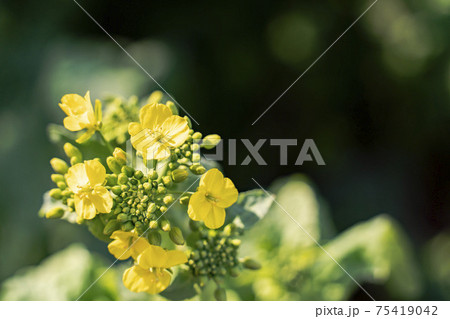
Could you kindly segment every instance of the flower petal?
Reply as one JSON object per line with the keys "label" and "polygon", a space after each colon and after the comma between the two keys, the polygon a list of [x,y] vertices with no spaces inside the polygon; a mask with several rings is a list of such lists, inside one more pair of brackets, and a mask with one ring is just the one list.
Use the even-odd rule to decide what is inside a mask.
{"label": "flower petal", "polygon": [[99,213],[108,213],[111,211],[113,204],[113,200],[111,195],[107,189],[105,187],[101,186],[96,186],[93,193],[89,197],[93,203],[94,203],[95,207]]}
{"label": "flower petal", "polygon": [[200,187],[204,187],[206,191],[212,193],[216,196],[220,194],[223,189],[224,185],[224,176],[218,169],[214,168],[209,170],[201,177],[200,183]]}
{"label": "flower petal", "polygon": [[237,201],[238,197],[238,192],[232,181],[228,178],[224,178],[224,186],[219,196],[218,195],[218,200],[216,203],[217,206],[223,208],[227,208],[229,207]]}
{"label": "flower petal", "polygon": [[192,195],[189,201],[188,212],[189,217],[193,220],[196,221],[200,221],[204,219],[208,213],[212,206],[212,204],[208,201],[207,200],[204,192],[202,191],[198,191]]}
{"label": "flower petal", "polygon": [[164,137],[164,139],[169,146],[173,147],[177,147],[181,145],[185,142],[189,135],[189,127],[186,119],[176,115],[172,115],[165,120],[161,125],[160,130]]}
{"label": "flower petal", "polygon": [[160,127],[166,119],[172,115],[170,108],[163,104],[148,104],[143,107],[140,111],[140,122],[143,128],[147,128],[153,131]]}
{"label": "flower petal", "polygon": [[91,186],[101,185],[104,181],[106,176],[106,170],[104,166],[97,160],[89,160],[84,162],[84,164],[86,168],[86,173],[88,177]]}
{"label": "flower petal", "polygon": [[171,250],[167,251],[167,257],[166,266],[163,268],[169,268],[178,265],[186,263],[188,260],[186,255],[184,252],[177,250]]}
{"label": "flower petal", "polygon": [[67,184],[71,190],[75,193],[79,192],[79,187],[82,187],[86,185],[89,181],[86,171],[85,166],[83,163],[79,163],[69,168],[68,172],[66,176],[66,180]]}
{"label": "flower petal", "polygon": [[88,198],[80,198],[79,196],[75,195],[74,199],[75,205],[75,209],[77,214],[84,219],[88,220],[93,219],[96,215],[96,209],[92,201]]}
{"label": "flower petal", "polygon": [[130,258],[131,256],[131,250],[129,250],[129,243],[130,243],[133,236],[133,233],[129,232],[119,231],[114,231],[110,238],[115,239],[110,243],[108,245],[108,249],[111,254],[116,258],[120,260],[124,260]]}
{"label": "flower petal", "polygon": [[146,268],[166,268],[165,266],[167,262],[167,252],[161,247],[153,245],[149,245],[149,247],[142,252],[137,258],[137,262],[141,267]]}
{"label": "flower petal", "polygon": [[156,279],[154,274],[148,270],[137,266],[133,266],[133,267],[126,269],[123,275],[123,282],[126,288],[133,292],[142,292],[152,290]]}
{"label": "flower petal", "polygon": [[86,127],[81,123],[80,122],[78,118],[74,116],[69,116],[65,118],[64,117],[63,124],[64,126],[67,130],[72,131],[77,131],[81,130]]}
{"label": "flower petal", "polygon": [[158,270],[153,273],[155,277],[153,282],[149,289],[145,291],[150,294],[157,294],[163,291],[164,290],[170,285],[171,277],[170,273],[164,270]]}
{"label": "flower petal", "polygon": [[206,216],[204,220],[205,226],[211,229],[216,229],[220,227],[224,224],[226,214],[224,208],[213,206],[213,207],[210,211]]}
{"label": "flower petal", "polygon": [[143,129],[140,123],[135,122],[131,122],[128,127],[128,131],[131,136],[133,136],[137,134],[143,130]]}
{"label": "flower petal", "polygon": [[59,105],[64,112],[69,116],[74,115],[79,115],[87,111],[86,99],[77,94],[67,94],[62,97],[61,102]]}

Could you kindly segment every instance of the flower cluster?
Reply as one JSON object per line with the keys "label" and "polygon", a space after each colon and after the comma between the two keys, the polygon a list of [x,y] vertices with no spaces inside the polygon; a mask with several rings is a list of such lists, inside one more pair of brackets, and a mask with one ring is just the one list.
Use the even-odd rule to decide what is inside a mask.
{"label": "flower cluster", "polygon": [[[80,132],[71,143],[64,144],[64,151],[70,161],[54,158],[50,162],[55,173],[50,177],[57,187],[49,191],[50,198],[57,206],[45,212],[46,218],[61,218],[75,221],[80,224],[86,224],[94,235],[108,242],[109,252],[120,260],[132,259],[133,265],[123,273],[123,284],[133,292],[160,293],[169,286],[171,279],[171,267],[185,264],[185,269],[191,273],[193,279],[206,277],[219,282],[219,278],[227,274],[234,275],[242,263],[237,256],[239,241],[235,229],[229,225],[220,230],[225,225],[226,209],[237,201],[238,192],[232,181],[224,176],[216,167],[208,169],[201,163],[200,148],[211,149],[220,141],[220,136],[213,134],[205,137],[199,132],[194,131],[189,118],[179,116],[177,109],[171,101],[162,102],[162,92],[153,93],[146,104],[139,109],[137,97],[126,102],[117,98],[108,101],[103,124],[102,104],[98,99],[93,109],[88,91],[84,97],[76,94],[64,95],[59,105],[67,116],[63,122],[66,129],[73,132]],[[199,237],[195,243],[187,243],[185,235]],[[184,226],[186,219],[190,220],[191,228]],[[129,149],[125,148],[127,139],[131,144]],[[107,149],[108,153],[101,153],[99,149]],[[192,185],[197,185],[196,191],[191,191]],[[176,204],[172,214],[169,210]],[[217,298],[222,299],[220,291]]]}

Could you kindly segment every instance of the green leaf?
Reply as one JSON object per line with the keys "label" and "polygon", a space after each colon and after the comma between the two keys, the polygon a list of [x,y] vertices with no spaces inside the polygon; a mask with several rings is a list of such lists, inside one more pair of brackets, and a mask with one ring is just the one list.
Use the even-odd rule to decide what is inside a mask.
{"label": "green leaf", "polygon": [[197,295],[197,293],[194,287],[194,280],[191,275],[189,271],[183,270],[179,270],[175,278],[171,284],[167,289],[160,293],[160,295],[170,300],[183,300],[192,298]]}
{"label": "green leaf", "polygon": [[265,191],[258,189],[240,193],[237,202],[227,209],[227,216],[228,222],[233,222],[237,225],[244,229],[248,229],[252,227],[252,226],[266,215],[273,202],[273,197],[268,195]]}

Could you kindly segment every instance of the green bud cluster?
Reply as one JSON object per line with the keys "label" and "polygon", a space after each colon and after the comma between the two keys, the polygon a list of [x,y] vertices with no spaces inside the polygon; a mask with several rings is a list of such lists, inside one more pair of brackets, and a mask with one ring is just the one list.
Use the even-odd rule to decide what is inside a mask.
{"label": "green bud cluster", "polygon": [[205,167],[200,164],[201,157],[200,154],[200,146],[202,135],[200,132],[194,132],[194,130],[190,129],[188,138],[186,140],[181,146],[174,149],[172,153],[171,163],[169,163],[169,169],[175,169],[181,165],[188,167],[191,172],[197,175],[203,175],[206,171]]}
{"label": "green bud cluster", "polygon": [[[63,174],[67,173],[68,167],[67,163],[62,160],[57,158],[53,158],[50,162],[53,169],[56,173],[51,175],[51,179],[57,187],[50,190],[49,195],[52,199],[56,200],[61,201],[61,203],[67,206],[69,211],[75,211],[73,196],[73,192],[68,188],[65,178]],[[49,218],[61,218],[62,214],[53,212],[51,215],[53,217],[46,217]]]}
{"label": "green bud cluster", "polygon": [[225,275],[232,275],[237,273],[236,268],[239,267],[239,261],[237,255],[238,249],[240,244],[240,240],[233,237],[234,234],[228,234],[223,231],[219,231],[200,229],[198,231],[200,239],[195,244],[194,249],[191,253],[188,262],[188,264],[194,276],[202,278],[213,279],[217,282],[221,280]]}

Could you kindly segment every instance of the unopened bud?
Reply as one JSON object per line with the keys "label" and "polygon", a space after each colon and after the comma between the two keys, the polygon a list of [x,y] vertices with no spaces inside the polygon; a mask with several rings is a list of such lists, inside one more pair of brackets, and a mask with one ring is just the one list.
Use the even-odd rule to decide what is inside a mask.
{"label": "unopened bud", "polygon": [[49,196],[54,199],[57,200],[61,199],[62,198],[62,194],[60,189],[58,188],[54,188],[49,191]]}
{"label": "unopened bud", "polygon": [[190,168],[191,172],[192,172],[197,175],[201,175],[205,173],[206,171],[205,167],[198,163],[191,165]]}
{"label": "unopened bud", "polygon": [[115,195],[119,196],[122,192],[121,186],[117,185],[113,187],[112,186],[111,190]]}
{"label": "unopened bud", "polygon": [[123,223],[124,222],[128,221],[128,215],[124,213],[120,213],[117,217],[117,219],[118,221]]}
{"label": "unopened bud", "polygon": [[120,174],[121,172],[121,166],[113,156],[109,156],[107,159],[107,165],[112,172],[116,174]]}
{"label": "unopened bud", "polygon": [[50,163],[53,169],[56,173],[63,174],[67,173],[68,170],[68,166],[66,162],[61,159],[58,158],[54,158],[50,160]]}
{"label": "unopened bud", "polygon": [[60,207],[55,207],[48,211],[45,216],[46,216],[47,219],[56,219],[61,218],[64,214],[64,209]]}
{"label": "unopened bud", "polygon": [[173,243],[174,243],[177,245],[184,245],[185,241],[181,229],[177,227],[172,227],[172,228],[169,233],[169,236]]}
{"label": "unopened bud", "polygon": [[151,104],[158,103],[162,100],[163,96],[163,93],[161,91],[157,90],[153,92],[152,92],[148,98],[147,100],[147,104]]}
{"label": "unopened bud", "polygon": [[196,133],[192,134],[192,138],[195,140],[200,140],[202,137],[202,133],[198,132],[194,132]]}
{"label": "unopened bud", "polygon": [[158,221],[154,220],[152,220],[151,222],[150,220],[149,227],[152,229],[156,229],[158,226]]}
{"label": "unopened bud", "polygon": [[161,229],[166,232],[169,232],[171,230],[171,226],[169,221],[167,219],[163,219],[161,222]]}
{"label": "unopened bud", "polygon": [[215,299],[218,301],[227,301],[226,292],[224,288],[218,287],[214,292]]}
{"label": "unopened bud", "polygon": [[134,224],[130,221],[127,222],[123,224],[122,223],[121,229],[124,231],[130,231],[134,229]]}
{"label": "unopened bud", "polygon": [[161,234],[157,231],[150,231],[147,236],[149,243],[153,245],[160,246],[161,244],[162,239]]}
{"label": "unopened bud", "polygon": [[65,190],[67,187],[66,183],[62,181],[57,183],[57,187],[62,190]]}
{"label": "unopened bud", "polygon": [[141,234],[146,230],[146,226],[140,221],[138,221],[135,223],[135,227],[139,234]]}
{"label": "unopened bud", "polygon": [[166,104],[166,106],[168,106],[172,112],[173,115],[178,115],[178,113],[179,115],[178,110],[175,104],[171,101],[167,101]]}
{"label": "unopened bud", "polygon": [[244,258],[244,260],[242,262],[243,266],[248,269],[255,270],[257,270],[261,268],[261,264],[256,261],[250,258]]}
{"label": "unopened bud", "polygon": [[171,204],[174,200],[174,199],[173,195],[169,194],[170,195],[166,195],[163,199],[163,202],[167,205]]}
{"label": "unopened bud", "polygon": [[172,184],[172,179],[168,176],[164,176],[162,179],[164,185],[168,187],[170,187]]}
{"label": "unopened bud", "polygon": [[229,272],[232,277],[238,277],[240,273],[239,272],[236,268],[233,268],[229,270]]}
{"label": "unopened bud", "polygon": [[64,182],[65,180],[64,176],[60,174],[51,174],[51,179],[55,184],[61,181]]}
{"label": "unopened bud", "polygon": [[187,170],[179,168],[180,169],[175,169],[171,174],[171,176],[174,182],[177,183],[183,182],[183,181],[187,179],[188,175],[189,174]]}
{"label": "unopened bud", "polygon": [[152,180],[156,180],[158,177],[158,173],[153,169],[152,168],[148,174],[148,178]]}
{"label": "unopened bud", "polygon": [[127,174],[121,173],[118,176],[118,183],[122,185],[125,185],[128,181],[128,177],[125,175]]}
{"label": "unopened bud", "polygon": [[189,117],[185,116],[182,118],[186,119],[187,123],[189,128],[192,128],[192,123]]}
{"label": "unopened bud", "polygon": [[218,145],[221,140],[221,138],[219,135],[215,134],[210,134],[212,135],[208,135],[203,138],[201,146],[202,147],[209,150],[209,149],[213,149],[214,147]]}
{"label": "unopened bud", "polygon": [[111,186],[117,185],[117,175],[115,174],[109,174],[107,175],[106,176],[106,185]]}
{"label": "unopened bud", "polygon": [[121,170],[122,172],[123,173],[127,175],[125,176],[132,177],[134,173],[134,169],[131,167],[127,166],[123,166]]}
{"label": "unopened bud", "polygon": [[77,164],[82,162],[82,159],[78,157],[71,157],[70,160],[70,164],[73,166]]}
{"label": "unopened bud", "polygon": [[122,166],[126,164],[127,160],[126,153],[120,148],[115,148],[114,153],[113,151],[113,156],[117,162],[118,164]]}
{"label": "unopened bud", "polygon": [[65,153],[69,158],[73,158],[73,157],[77,158],[78,161],[81,162],[83,158],[82,155],[81,151],[76,147],[70,143],[65,143],[63,147]]}
{"label": "unopened bud", "polygon": [[134,173],[134,177],[139,180],[145,175],[141,172],[143,171],[136,170]]}
{"label": "unopened bud", "polygon": [[112,220],[110,220],[105,226],[103,232],[103,234],[107,235],[111,235],[112,233],[120,228],[121,224],[121,223],[114,219]]}

